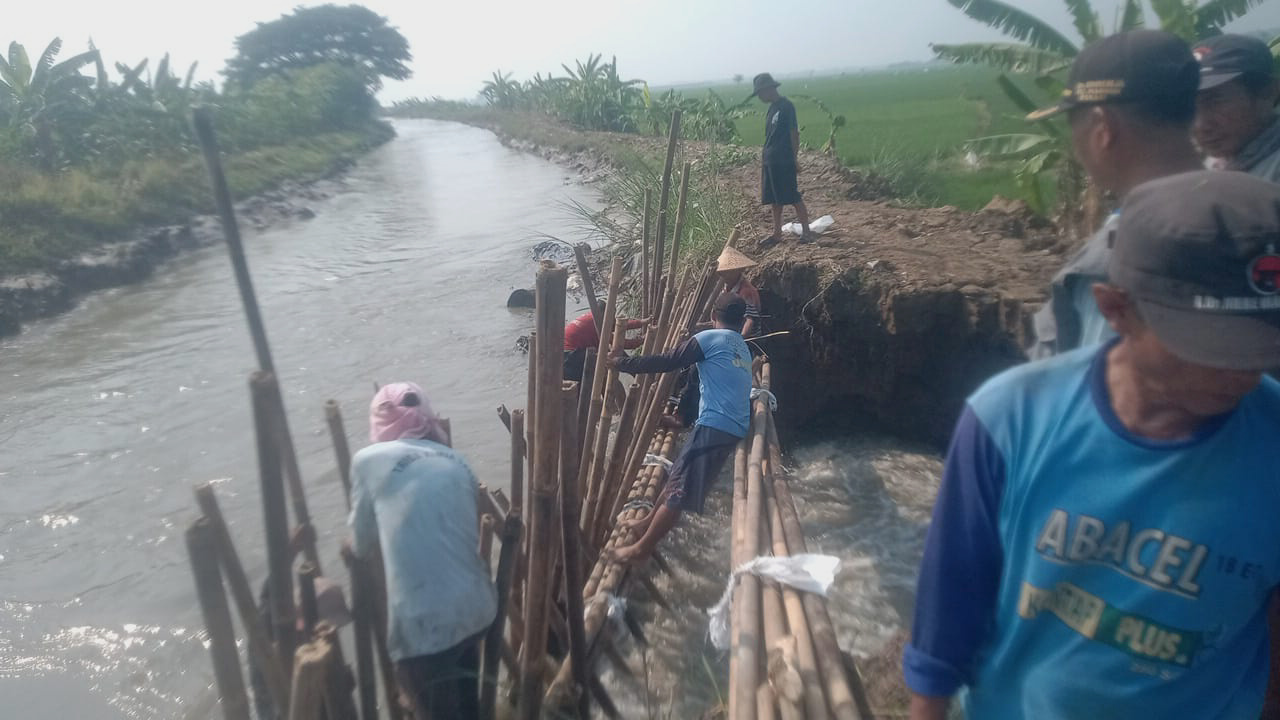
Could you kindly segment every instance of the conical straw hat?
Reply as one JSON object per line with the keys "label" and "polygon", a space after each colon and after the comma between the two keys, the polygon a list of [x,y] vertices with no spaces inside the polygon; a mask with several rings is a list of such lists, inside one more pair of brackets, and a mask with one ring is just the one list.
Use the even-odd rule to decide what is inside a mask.
{"label": "conical straw hat", "polygon": [[740,251],[727,244],[717,260],[717,272],[724,272],[744,269],[756,266],[757,263]]}

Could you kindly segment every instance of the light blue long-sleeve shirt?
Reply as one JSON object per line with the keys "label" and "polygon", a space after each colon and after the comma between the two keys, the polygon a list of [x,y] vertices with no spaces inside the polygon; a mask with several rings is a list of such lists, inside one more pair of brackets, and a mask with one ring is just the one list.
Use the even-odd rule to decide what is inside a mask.
{"label": "light blue long-sleeve shirt", "polygon": [[496,613],[496,594],[487,570],[479,557],[475,477],[463,459],[452,449],[429,440],[401,440],[374,444],[359,451],[352,460],[352,507],[349,522],[353,535],[353,550],[358,557],[368,557],[379,543],[386,573],[389,617],[388,636],[389,655],[397,661],[443,651],[488,627]]}

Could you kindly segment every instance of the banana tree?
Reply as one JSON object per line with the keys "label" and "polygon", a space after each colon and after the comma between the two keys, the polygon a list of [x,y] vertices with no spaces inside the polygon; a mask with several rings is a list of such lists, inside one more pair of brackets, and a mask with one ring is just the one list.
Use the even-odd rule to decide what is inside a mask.
{"label": "banana tree", "polygon": [[[1080,49],[1104,37],[1101,18],[1088,0],[1063,0],[1072,20],[1075,39],[1032,14],[1000,0],[946,0],[970,18],[997,29],[1014,42],[930,45],[938,57],[955,63],[988,65],[1002,71],[996,82],[1014,105],[1025,112],[1060,99],[1067,71]],[[1015,174],[1032,207],[1041,212],[1047,211],[1040,181],[1046,173],[1055,172],[1058,180],[1058,195],[1066,227],[1071,232],[1082,219],[1078,213],[1083,185],[1082,172],[1072,155],[1068,137],[1058,119],[1037,123],[1032,132],[977,138],[966,143],[965,150],[983,159],[1017,162]],[[1201,5],[1195,0],[1149,0],[1162,28],[1191,42],[1220,33],[1222,26],[1261,4],[1266,0],[1209,0]],[[1123,32],[1145,26],[1145,10],[1140,0],[1125,0],[1116,17],[1113,32]],[[1044,102],[1033,101],[1011,77],[1027,79],[1044,95]]]}
{"label": "banana tree", "polygon": [[502,109],[514,109],[519,102],[522,92],[521,83],[511,80],[511,74],[499,70],[492,73],[492,79],[484,83],[481,94],[488,104]]}
{"label": "banana tree", "polygon": [[94,80],[81,74],[79,70],[95,61],[99,53],[92,49],[61,62],[55,62],[62,45],[61,39],[55,38],[40,55],[36,63],[32,64],[24,46],[15,41],[9,45],[7,57],[0,56],[0,116],[9,126],[34,139],[37,157],[40,163],[47,167],[53,164],[55,154],[53,136],[59,115],[75,105],[86,105]]}

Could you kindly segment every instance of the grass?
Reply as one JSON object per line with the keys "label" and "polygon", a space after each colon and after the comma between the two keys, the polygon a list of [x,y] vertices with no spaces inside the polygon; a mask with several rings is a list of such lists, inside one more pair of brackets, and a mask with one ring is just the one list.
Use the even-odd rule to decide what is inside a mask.
{"label": "grass", "polygon": [[[793,99],[796,106],[802,145],[820,149],[826,142],[831,126],[826,114],[801,96],[812,96],[849,122],[837,135],[836,150],[846,166],[867,169],[884,168],[886,154],[907,166],[929,166],[918,195],[922,201],[978,210],[996,194],[1019,197],[1020,193],[1010,171],[1003,168],[971,168],[964,164],[960,148],[964,141],[981,135],[1028,131],[1021,114],[995,83],[997,72],[980,66],[943,66],[798,78],[782,78],[780,92]],[[744,144],[757,146],[763,142],[765,104],[754,101],[736,124]],[[750,94],[750,83],[681,87],[682,92],[693,95],[710,88],[732,103]],[[1027,92],[1033,99],[1041,96],[1033,87]]]}
{"label": "grass", "polygon": [[[139,160],[104,173],[75,169],[47,175],[27,168],[0,166],[0,276],[51,269],[60,262],[107,242],[122,239],[133,229],[145,226],[180,222],[196,214],[213,211],[206,172],[198,156]],[[225,158],[225,170],[233,196],[240,200],[276,187],[287,181],[314,179],[333,173],[373,146],[390,139],[390,129],[379,123],[364,129],[311,136],[280,146],[262,148]]]}

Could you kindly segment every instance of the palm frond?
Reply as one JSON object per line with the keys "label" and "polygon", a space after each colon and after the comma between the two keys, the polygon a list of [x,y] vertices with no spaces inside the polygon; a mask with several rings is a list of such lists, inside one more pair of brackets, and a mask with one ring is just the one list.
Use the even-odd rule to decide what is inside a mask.
{"label": "palm frond", "polygon": [[1038,153],[1053,149],[1056,144],[1055,139],[1047,135],[1023,133],[988,136],[967,141],[963,145],[965,150],[971,152],[980,157],[991,159],[1025,159]]}
{"label": "palm frond", "polygon": [[1194,10],[1197,38],[1202,38],[1220,32],[1222,27],[1233,20],[1244,15],[1252,9],[1263,4],[1264,0],[1210,0]]}
{"label": "palm frond", "polygon": [[1142,28],[1145,24],[1145,19],[1143,10],[1140,0],[1125,0],[1120,20],[1115,32],[1124,32],[1135,29]]}
{"label": "palm frond", "polygon": [[968,43],[966,44],[931,44],[931,49],[939,58],[958,64],[985,64],[1007,72],[1037,75],[1055,71],[1070,65],[1070,58],[1057,52],[1041,50],[1024,44],[992,43]]}
{"label": "palm frond", "polygon": [[1013,6],[997,0],[947,0],[950,4],[959,9],[971,18],[999,30],[1003,33],[1038,49],[1055,52],[1068,57],[1074,57],[1078,52],[1077,46],[1049,24],[1030,14]]}
{"label": "palm frond", "polygon": [[1189,42],[1196,40],[1196,27],[1197,23],[1195,12],[1182,0],[1151,0],[1151,6],[1160,20],[1162,29],[1178,36]]}
{"label": "palm frond", "polygon": [[1064,0],[1065,4],[1073,19],[1074,26],[1084,41],[1086,45],[1099,40],[1102,34],[1101,25],[1098,15],[1091,5],[1090,0]]}

